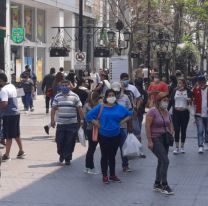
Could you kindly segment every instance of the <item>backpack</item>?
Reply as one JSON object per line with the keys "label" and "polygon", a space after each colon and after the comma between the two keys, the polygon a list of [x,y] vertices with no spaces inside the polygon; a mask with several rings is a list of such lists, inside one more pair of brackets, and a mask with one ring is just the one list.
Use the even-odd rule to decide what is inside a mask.
{"label": "backpack", "polygon": [[124,90],[124,95],[125,93],[128,97],[131,103],[132,108],[134,109],[135,107],[135,102],[134,104],[135,100],[134,102],[135,98],[133,92],[129,90]]}

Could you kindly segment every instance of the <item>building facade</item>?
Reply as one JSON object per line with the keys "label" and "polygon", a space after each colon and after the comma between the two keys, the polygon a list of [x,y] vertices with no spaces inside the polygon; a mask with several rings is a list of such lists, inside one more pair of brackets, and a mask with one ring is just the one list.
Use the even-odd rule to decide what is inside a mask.
{"label": "building facade", "polygon": [[[50,57],[49,49],[50,49],[52,42],[58,31],[58,29],[54,29],[51,27],[74,27],[78,26],[79,0],[72,0],[68,1],[62,0],[6,0],[6,36],[4,41],[5,63],[5,70],[9,77],[13,77],[18,82],[20,75],[24,69],[25,65],[29,64],[32,70],[36,73],[38,82],[41,82],[45,74],[48,73],[51,67],[55,67],[57,72],[60,67],[65,67],[66,72],[75,68],[75,55],[78,50],[78,42],[77,38],[78,34],[78,29],[67,29],[66,32],[62,31],[63,36],[70,41],[71,50],[68,57]],[[84,0],[84,26],[91,25],[95,25],[97,16],[100,10],[100,0]],[[93,44],[89,34],[90,31],[84,29],[84,39],[83,50],[87,55],[86,67],[90,68],[93,63],[92,55],[93,51]],[[19,29],[24,28],[25,36],[24,41],[21,42],[21,38],[18,39],[16,31]]]}

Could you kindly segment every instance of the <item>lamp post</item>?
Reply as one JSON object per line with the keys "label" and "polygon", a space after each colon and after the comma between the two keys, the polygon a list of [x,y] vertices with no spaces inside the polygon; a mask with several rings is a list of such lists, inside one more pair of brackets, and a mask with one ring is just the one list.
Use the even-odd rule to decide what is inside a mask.
{"label": "lamp post", "polygon": [[171,53],[170,52],[173,47],[175,42],[173,40],[169,34],[168,33],[161,30],[160,30],[158,34],[154,33],[152,35],[151,44],[154,50],[157,50],[157,54],[159,70],[159,76],[161,79],[163,74],[162,70],[164,62],[165,60],[166,62],[165,75],[168,81],[169,77],[169,65],[171,57]]}
{"label": "lamp post", "polygon": [[[120,20],[119,19],[116,23],[116,28],[118,32],[118,46],[116,52],[119,56],[121,55],[122,51],[123,50],[127,49],[129,45],[129,43],[131,36],[131,32],[127,31],[129,30],[124,30],[124,23]],[[107,32],[108,40],[113,43],[114,43],[116,38],[116,32],[112,29]],[[124,42],[125,40],[126,44],[125,47],[122,47],[121,42],[121,34],[123,30]]]}

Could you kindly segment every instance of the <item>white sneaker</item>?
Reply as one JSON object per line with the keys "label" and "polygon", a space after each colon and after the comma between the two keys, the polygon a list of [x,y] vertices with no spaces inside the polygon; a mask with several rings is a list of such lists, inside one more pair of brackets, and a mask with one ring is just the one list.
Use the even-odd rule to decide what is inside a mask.
{"label": "white sneaker", "polygon": [[179,148],[176,148],[173,152],[174,155],[176,155],[180,153],[180,152]]}
{"label": "white sneaker", "polygon": [[88,173],[89,169],[90,168],[85,168],[84,171],[84,173]]}
{"label": "white sneaker", "polygon": [[203,147],[199,147],[198,153],[202,154],[204,151],[203,152]]}
{"label": "white sneaker", "polygon": [[26,109],[25,114],[29,114],[29,111],[27,110]]}
{"label": "white sneaker", "polygon": [[183,155],[185,153],[185,149],[183,148],[181,148],[180,151]]}
{"label": "white sneaker", "polygon": [[94,168],[92,169],[88,169],[88,174],[96,175],[101,174]]}
{"label": "white sneaker", "polygon": [[207,151],[208,151],[208,143],[205,143],[204,146],[204,150]]}

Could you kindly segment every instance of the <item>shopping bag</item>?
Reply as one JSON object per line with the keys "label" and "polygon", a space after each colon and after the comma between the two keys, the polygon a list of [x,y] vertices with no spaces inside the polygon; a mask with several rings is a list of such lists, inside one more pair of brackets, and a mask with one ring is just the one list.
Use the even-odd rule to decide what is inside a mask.
{"label": "shopping bag", "polygon": [[140,142],[133,133],[129,133],[122,147],[122,150],[123,156],[130,157],[130,158],[137,157],[140,155],[140,149],[142,148],[142,144]]}
{"label": "shopping bag", "polygon": [[78,135],[79,141],[80,142],[82,146],[86,147],[86,143],[84,131],[82,127],[80,127],[78,131]]}
{"label": "shopping bag", "polygon": [[93,125],[92,138],[93,142],[97,142],[98,140],[98,134],[99,128],[97,126]]}

